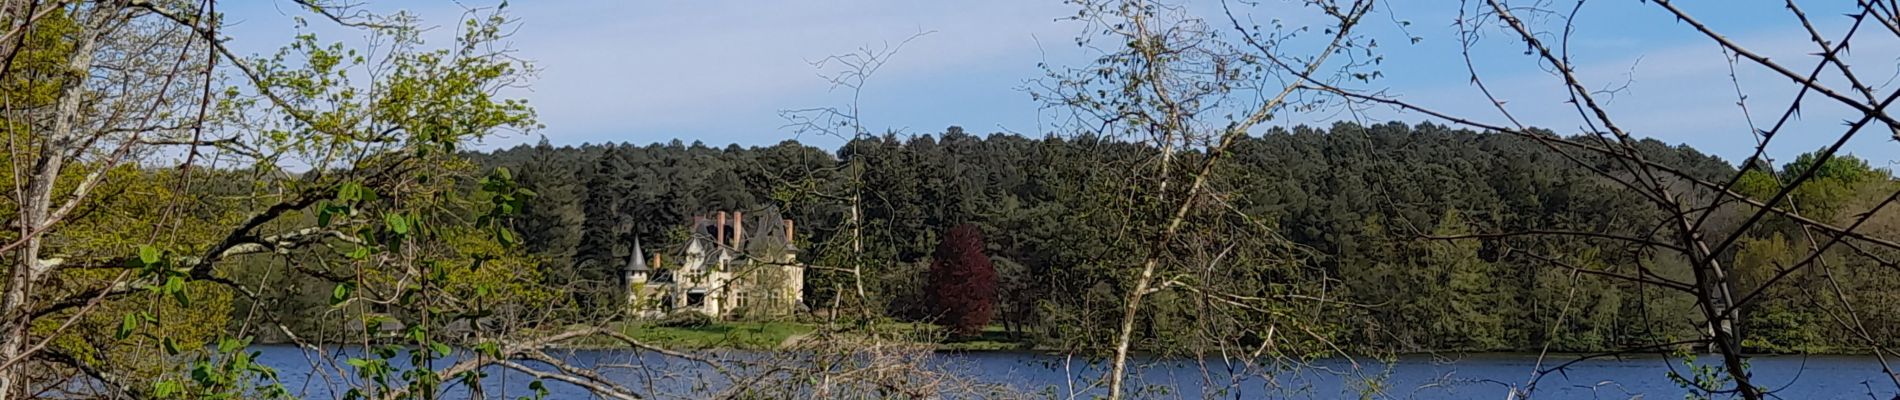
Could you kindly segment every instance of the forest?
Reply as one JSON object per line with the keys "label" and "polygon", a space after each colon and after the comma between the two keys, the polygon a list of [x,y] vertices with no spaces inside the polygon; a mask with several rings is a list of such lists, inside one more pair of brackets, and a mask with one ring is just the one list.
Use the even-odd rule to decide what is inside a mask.
{"label": "forest", "polygon": [[[516,47],[523,31],[586,25],[558,12],[502,1],[440,2],[427,13],[358,1],[0,0],[0,20],[0,184],[0,397],[113,399],[776,398],[1166,398],[1175,388],[1226,399],[1282,393],[1384,399],[1459,382],[1387,386],[1403,360],[1502,350],[1536,355],[1532,367],[1462,382],[1513,399],[1641,380],[1695,398],[1891,397],[1900,386],[1900,247],[1900,181],[1880,163],[1900,134],[1889,46],[1900,36],[1900,1],[1739,6],[1671,2],[1302,0],[1280,1],[1065,0],[1054,20],[1082,57],[1010,60],[1036,70],[1015,88],[1035,114],[1036,136],[876,126],[873,90],[910,40],[888,37],[885,46],[732,55],[732,65],[780,57],[817,70],[816,93],[747,118],[779,118],[752,137],[814,139],[754,147],[698,143],[586,143],[568,138],[574,113],[666,115],[673,96],[594,85],[651,63],[682,62],[694,79],[648,74],[711,98],[693,127],[732,117],[726,101],[744,95],[695,85],[780,86],[779,77],[740,79],[725,61],[570,45],[582,37],[620,44],[750,42],[679,40],[671,29],[562,38],[552,63],[584,61],[585,69],[547,69]],[[790,315],[652,315],[629,312],[647,254],[657,278],[711,231],[717,265],[740,258],[781,267],[761,301]],[[940,345],[972,336],[1005,340],[1064,384],[1021,388],[957,371]],[[710,231],[699,217],[724,210],[771,218],[754,233],[783,234],[772,260],[730,253],[723,216]],[[1678,58],[1660,90],[1631,90],[1639,70],[1601,63],[1654,55]],[[1805,354],[1855,354],[1824,374],[1860,383],[1782,391],[1813,372]],[[543,109],[535,80],[585,70],[583,89]],[[1629,376],[1571,376],[1572,366],[1631,356],[1647,363]],[[1156,388],[1143,377],[1161,363],[1199,381]],[[1280,383],[1311,377],[1337,380],[1326,394]],[[723,20],[661,14],[656,18],[727,27]],[[1620,44],[1693,43],[1700,53]],[[1774,26],[1772,41],[1730,28]],[[1751,361],[1800,353],[1776,370]],[[613,13],[590,13],[602,23],[636,25]],[[616,126],[612,138],[653,137]]]}
{"label": "forest", "polygon": [[[1688,274],[1680,259],[1618,251],[1626,243],[1583,236],[1522,238],[1478,235],[1482,232],[1590,232],[1641,237],[1654,227],[1628,223],[1653,219],[1658,210],[1526,138],[1422,124],[1389,123],[1367,126],[1345,123],[1324,128],[1273,129],[1235,142],[1230,170],[1216,184],[1232,191],[1222,202],[1267,228],[1257,232],[1289,240],[1288,257],[1261,260],[1241,273],[1208,278],[1266,293],[1312,292],[1327,296],[1324,324],[1353,346],[1404,351],[1525,351],[1548,343],[1556,351],[1591,352],[1696,335],[1691,297],[1576,272],[1645,270],[1680,279]],[[945,232],[964,222],[981,226],[998,273],[997,323],[1037,346],[1081,349],[1102,342],[1127,283],[1108,266],[1132,262],[1123,242],[1135,224],[1111,211],[1125,207],[1113,189],[1139,171],[1125,164],[1159,154],[1153,147],[1094,136],[1030,138],[1009,134],[976,135],[953,126],[938,134],[862,137],[831,151],[788,141],[767,147],[709,146],[699,143],[531,145],[467,154],[480,165],[512,169],[521,185],[539,194],[518,222],[522,239],[549,278],[612,293],[617,272],[636,238],[652,247],[678,246],[685,219],[709,211],[776,207],[800,222],[808,254],[841,254],[849,199],[822,195],[847,192],[861,179],[869,259],[887,260],[868,271],[876,306],[892,319],[919,321],[931,319],[925,283],[933,250]],[[1826,299],[1798,284],[1766,294],[1767,300],[1740,313],[1746,346],[1756,352],[1860,353],[1868,350],[1828,321]],[[1846,218],[1897,187],[1890,172],[1850,156],[1836,158],[1794,193],[1815,218]],[[1877,272],[1896,266],[1843,247],[1829,254],[1870,329],[1900,336],[1892,279]],[[1785,225],[1768,224],[1751,232],[1728,258],[1745,285],[1772,275],[1803,246]],[[1711,181],[1735,174],[1738,167],[1691,148],[1647,140],[1641,146],[1650,158]],[[1195,335],[1170,318],[1198,311],[1160,297],[1153,315],[1140,321],[1150,348],[1165,348]],[[808,282],[807,306],[822,311],[848,282],[835,270],[817,270]],[[1803,170],[1811,155],[1749,175],[1741,190],[1765,197],[1789,177],[1774,171]],[[1883,236],[1896,217],[1887,212],[1862,232]],[[1712,215],[1715,231],[1739,215]]]}

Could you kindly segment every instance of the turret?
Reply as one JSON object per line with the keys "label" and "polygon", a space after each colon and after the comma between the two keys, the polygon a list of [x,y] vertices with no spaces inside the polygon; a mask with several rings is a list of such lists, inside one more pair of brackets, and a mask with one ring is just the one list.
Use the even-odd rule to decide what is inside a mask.
{"label": "turret", "polygon": [[623,274],[628,284],[644,283],[648,281],[650,268],[645,259],[646,259],[640,241],[636,238],[630,259],[628,265],[623,269]]}

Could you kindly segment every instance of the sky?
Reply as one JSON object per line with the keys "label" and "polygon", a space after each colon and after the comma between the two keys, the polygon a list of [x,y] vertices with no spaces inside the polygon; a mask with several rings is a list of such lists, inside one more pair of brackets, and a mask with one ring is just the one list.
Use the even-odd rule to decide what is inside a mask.
{"label": "sky", "polygon": [[[1065,133],[1055,113],[1031,98],[1027,88],[1045,76],[1044,67],[1084,66],[1095,53],[1074,45],[1084,26],[1064,19],[1077,11],[1060,0],[887,1],[883,0],[739,1],[516,0],[508,8],[519,24],[509,43],[539,69],[529,88],[511,92],[535,106],[545,130],[489,140],[488,147],[530,143],[542,136],[556,144],[680,141],[759,146],[790,139],[829,148],[840,139],[798,134],[781,115],[784,110],[851,105],[853,91],[832,87],[822,76],[838,71],[814,65],[829,56],[902,46],[860,93],[863,121],[874,130],[929,135],[954,124],[973,132],[1009,132],[1032,136]],[[1652,3],[1633,0],[1593,0],[1581,13],[1570,43],[1580,77],[1588,86],[1600,89],[1618,123],[1636,135],[1698,148],[1733,162],[1748,157],[1755,144],[1749,121],[1766,128],[1787,104],[1797,89],[1784,78],[1746,62],[1731,67],[1715,44]],[[1501,125],[1506,121],[1471,84],[1454,28],[1460,2],[1382,0],[1363,30],[1380,43],[1382,78],[1353,87],[1380,91],[1439,110]],[[1488,29],[1472,54],[1481,77],[1521,122],[1566,133],[1577,133],[1584,124],[1556,79],[1504,31]],[[1696,1],[1681,7],[1745,45],[1802,73],[1813,67],[1815,46],[1779,0]],[[262,0],[220,5],[234,26],[227,30],[240,51],[271,53],[298,32],[290,18],[309,15],[286,0]],[[1812,98],[1769,150],[1780,163],[1825,145],[1840,134],[1849,110]],[[1868,26],[1847,58],[1876,89],[1891,92],[1900,64],[1900,41]],[[1338,120],[1424,122],[1429,116],[1376,107],[1351,111],[1335,108],[1280,116],[1269,126],[1326,125]],[[468,7],[490,6],[483,1],[431,1],[375,3],[372,11],[408,10],[439,29],[430,35],[443,36]],[[1262,22],[1280,18],[1294,24],[1310,15],[1294,0],[1226,1],[1244,18]],[[1869,129],[1846,147],[1848,152],[1890,168],[1900,157],[1900,147],[1887,133]],[[1842,1],[1808,1],[1800,3],[1828,37],[1848,29]],[[1222,0],[1189,1],[1190,12],[1224,23]],[[350,31],[307,28],[333,40],[353,40]],[[1747,97],[1748,116],[1737,105],[1737,86]],[[1555,27],[1556,21],[1533,18],[1533,22]],[[1836,74],[1831,85],[1845,86]]]}

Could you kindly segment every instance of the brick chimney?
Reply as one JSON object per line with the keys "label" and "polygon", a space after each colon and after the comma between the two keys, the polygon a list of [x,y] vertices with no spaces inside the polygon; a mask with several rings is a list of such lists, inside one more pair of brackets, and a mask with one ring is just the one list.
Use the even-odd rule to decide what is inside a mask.
{"label": "brick chimney", "polygon": [[726,229],[728,226],[728,214],[724,211],[718,211],[716,214],[716,219],[717,223],[716,228],[716,243],[722,245],[727,243],[726,238]]}
{"label": "brick chimney", "polygon": [[733,236],[731,246],[736,249],[742,249],[745,235],[744,234],[744,226],[743,211],[733,211]]}

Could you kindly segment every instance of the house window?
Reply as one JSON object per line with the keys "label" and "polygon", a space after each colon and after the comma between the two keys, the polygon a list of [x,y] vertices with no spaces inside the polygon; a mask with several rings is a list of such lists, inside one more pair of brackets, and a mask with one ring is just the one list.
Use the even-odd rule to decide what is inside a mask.
{"label": "house window", "polygon": [[695,308],[703,307],[704,305],[706,296],[704,292],[691,292],[687,294],[687,306]]}

